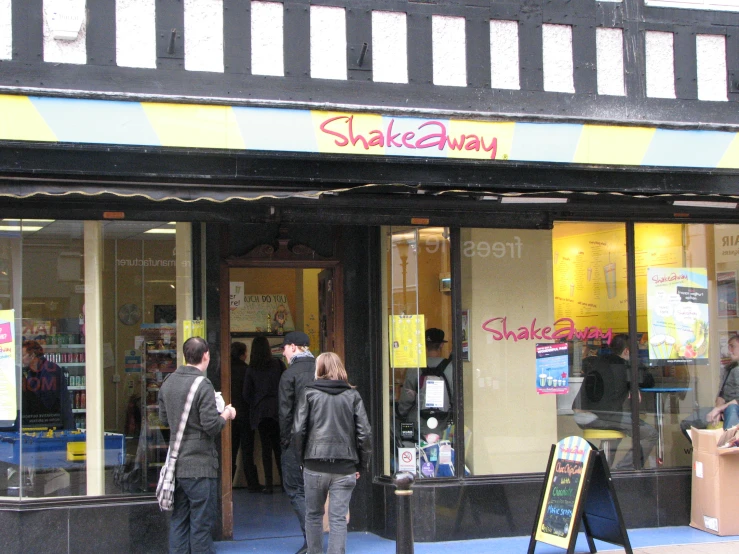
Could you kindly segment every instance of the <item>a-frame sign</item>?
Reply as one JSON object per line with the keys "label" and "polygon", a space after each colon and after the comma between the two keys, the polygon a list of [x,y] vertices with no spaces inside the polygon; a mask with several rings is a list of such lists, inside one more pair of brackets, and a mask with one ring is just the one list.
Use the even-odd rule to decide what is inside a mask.
{"label": "a-frame sign", "polygon": [[573,554],[581,521],[591,554],[596,552],[595,539],[622,546],[627,554],[633,554],[604,453],[594,447],[580,436],[569,436],[552,446],[548,466],[528,549],[528,554],[534,554],[537,540],[566,550],[568,554]]}

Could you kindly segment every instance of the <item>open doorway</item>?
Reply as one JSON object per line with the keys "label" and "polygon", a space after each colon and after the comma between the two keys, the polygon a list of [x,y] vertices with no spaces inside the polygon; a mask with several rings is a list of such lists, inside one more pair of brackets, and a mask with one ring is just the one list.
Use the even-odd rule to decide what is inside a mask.
{"label": "open doorway", "polygon": [[[333,261],[308,262],[294,261],[286,268],[284,263],[272,264],[268,261],[242,260],[228,265],[229,310],[222,323],[230,339],[229,349],[233,343],[242,343],[246,346],[245,363],[249,365],[255,339],[263,336],[268,342],[273,356],[284,364],[281,346],[285,335],[291,331],[302,331],[309,336],[311,353],[315,356],[325,351],[335,351],[343,358],[343,310],[341,304],[341,267]],[[263,444],[258,423],[249,419],[245,424],[253,428],[253,435],[241,433],[239,438],[229,432],[230,445],[224,445],[222,458],[224,495],[223,507],[224,536],[232,535],[233,541],[280,537],[302,543],[303,537],[289,500],[282,490],[277,455],[262,456]],[[233,404],[243,389],[243,366],[223,355],[222,380],[231,384],[230,398]],[[267,462],[272,464],[272,480],[268,483],[270,471],[265,469]],[[252,411],[243,398],[244,409]],[[230,520],[232,526],[228,534],[227,525]],[[247,467],[250,459],[254,466]]]}

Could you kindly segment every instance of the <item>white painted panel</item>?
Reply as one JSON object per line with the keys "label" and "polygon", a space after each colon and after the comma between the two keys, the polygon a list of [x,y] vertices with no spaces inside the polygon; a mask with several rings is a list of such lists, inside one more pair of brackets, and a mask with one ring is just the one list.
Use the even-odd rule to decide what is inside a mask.
{"label": "white painted panel", "polygon": [[223,56],[223,7],[222,0],[184,0],[185,49],[185,70],[197,71],[224,72]]}
{"label": "white painted panel", "polygon": [[44,61],[54,63],[87,64],[86,41],[86,14],[83,18],[81,27],[75,40],[60,40],[53,37],[51,28],[49,24],[51,18],[59,5],[73,7],[75,13],[86,12],[86,0],[43,0],[43,7],[44,20],[43,25],[43,41]]}
{"label": "white painted panel", "polygon": [[646,92],[648,97],[659,98],[675,98],[674,57],[674,38],[672,33],[651,31],[647,31],[645,36],[646,52]]}
{"label": "white painted panel", "polygon": [[520,67],[518,21],[490,20],[490,27],[491,84],[492,88],[520,90]]}
{"label": "white painted panel", "polygon": [[558,25],[542,24],[544,91],[574,93],[573,59],[572,50],[572,28],[568,25]]}
{"label": "white painted panel", "polygon": [[310,6],[310,41],[311,77],[317,78],[347,80],[347,56],[346,21],[344,8],[317,6]]}
{"label": "white painted panel", "polygon": [[393,12],[373,11],[372,16],[372,45],[371,49],[373,70],[373,80],[377,82],[398,83],[408,83],[407,21],[406,14],[401,12]]}
{"label": "white painted panel", "polygon": [[619,28],[596,28],[596,55],[597,77],[597,93],[601,95],[608,95],[625,96],[623,39],[623,30]]}
{"label": "white painted panel", "polygon": [[11,0],[0,0],[0,59],[12,59],[12,21]]}
{"label": "white painted panel", "polygon": [[116,0],[116,60],[118,66],[144,68],[156,68],[156,38],[155,15],[155,0]]}
{"label": "white painted panel", "polygon": [[251,56],[252,74],[257,75],[284,76],[284,12],[282,3],[272,2],[252,1],[251,6]]}
{"label": "white painted panel", "polygon": [[697,68],[698,100],[711,101],[727,101],[727,75],[726,52],[726,41],[723,35],[699,35],[696,38]]}
{"label": "white painted panel", "polygon": [[434,85],[451,86],[467,86],[466,63],[466,42],[465,19],[460,17],[434,16],[432,18],[433,81]]}

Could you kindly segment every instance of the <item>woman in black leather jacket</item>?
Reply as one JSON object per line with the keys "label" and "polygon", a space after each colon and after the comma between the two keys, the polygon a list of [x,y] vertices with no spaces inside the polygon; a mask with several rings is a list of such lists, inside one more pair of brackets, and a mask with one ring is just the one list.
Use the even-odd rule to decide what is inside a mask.
{"label": "woman in black leather jacket", "polygon": [[292,437],[294,447],[301,457],[305,487],[306,513],[306,536],[309,554],[321,554],[322,548],[324,505],[329,496],[329,531],[328,554],[343,554],[346,548],[347,518],[351,496],[361,471],[368,470],[371,451],[371,429],[362,400],[358,392],[349,384],[346,371],[340,359],[335,353],[325,352],[316,359],[316,381],[306,387],[299,401],[295,416]]}

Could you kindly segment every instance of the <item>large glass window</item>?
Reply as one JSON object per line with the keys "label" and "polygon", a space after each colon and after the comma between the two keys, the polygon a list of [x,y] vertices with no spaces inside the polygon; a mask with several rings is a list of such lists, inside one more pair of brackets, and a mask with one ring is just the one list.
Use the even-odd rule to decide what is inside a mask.
{"label": "large glass window", "polygon": [[[690,429],[739,424],[739,373],[734,369],[739,361],[737,278],[739,271],[739,225],[574,222],[556,222],[551,230],[461,229],[459,245],[448,243],[446,229],[386,228],[383,262],[384,298],[387,343],[385,367],[386,437],[385,473],[414,466],[419,477],[445,477],[447,468],[439,463],[443,450],[429,445],[449,445],[443,452],[445,463],[463,446],[465,454],[465,475],[481,475],[543,472],[553,443],[576,434],[603,448],[613,471],[685,467],[691,463]],[[436,417],[424,403],[428,401],[428,331],[439,327],[448,341],[453,328],[459,330],[461,360],[452,360],[450,384],[460,377],[464,411],[452,405],[450,418]],[[460,321],[451,319],[450,248],[460,248]],[[446,404],[445,385],[439,384],[431,408]],[[438,359],[443,361],[454,349],[446,342]],[[464,429],[456,429],[455,419],[464,422]]]}
{"label": "large glass window", "polygon": [[159,426],[155,404],[159,383],[176,367],[182,319],[191,318],[191,293],[189,225],[160,222],[124,222],[29,220],[3,220],[0,226],[0,337],[2,354],[0,372],[0,496],[33,497],[127,493],[151,490],[166,449],[167,431]]}
{"label": "large glass window", "polygon": [[454,418],[453,395],[455,361],[451,359],[452,326],[449,232],[447,228],[393,228],[383,229],[385,250],[383,261],[384,283],[384,317],[387,327],[384,400],[389,409],[385,413],[385,443],[387,447],[384,463],[385,474],[400,470],[412,470],[421,478],[450,477],[454,475]]}

